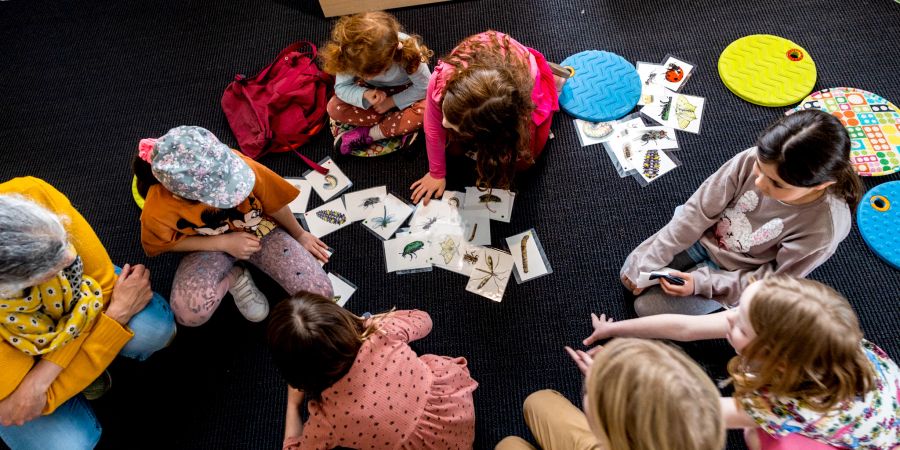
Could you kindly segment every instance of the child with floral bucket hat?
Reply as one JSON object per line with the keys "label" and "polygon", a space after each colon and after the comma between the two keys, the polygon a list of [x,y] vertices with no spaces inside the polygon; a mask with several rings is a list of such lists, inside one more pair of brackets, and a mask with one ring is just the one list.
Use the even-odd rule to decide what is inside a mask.
{"label": "child with floral bucket hat", "polygon": [[187,326],[199,326],[209,319],[227,292],[231,293],[240,312],[250,321],[259,322],[269,314],[268,301],[256,287],[247,269],[236,262],[247,261],[268,274],[290,295],[300,292],[311,292],[331,298],[333,287],[317,260],[327,261],[327,245],[300,227],[287,205],[299,194],[298,190],[268,168],[238,153],[219,141],[209,130],[195,126],[181,126],[172,129],[158,139],[141,139],[138,153],[133,162],[138,192],[146,199],[141,218],[141,239],[144,250],[151,257],[167,252],[186,252],[177,269],[170,298],[172,309],[178,322]]}

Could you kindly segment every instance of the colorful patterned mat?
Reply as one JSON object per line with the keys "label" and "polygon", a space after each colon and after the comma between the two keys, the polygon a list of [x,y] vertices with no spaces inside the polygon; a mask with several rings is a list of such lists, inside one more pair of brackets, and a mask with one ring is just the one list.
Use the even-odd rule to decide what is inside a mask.
{"label": "colorful patterned mat", "polygon": [[851,159],[857,172],[862,176],[882,176],[900,171],[900,108],[878,95],[861,89],[842,87],[836,87],[815,92],[807,97],[796,107],[788,111],[788,114],[802,109],[817,108],[834,115],[844,124],[851,138]]}

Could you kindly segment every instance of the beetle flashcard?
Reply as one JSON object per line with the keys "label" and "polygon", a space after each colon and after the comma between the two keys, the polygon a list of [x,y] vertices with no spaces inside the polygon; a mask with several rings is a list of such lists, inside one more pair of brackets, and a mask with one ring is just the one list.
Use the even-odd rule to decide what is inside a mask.
{"label": "beetle flashcard", "polygon": [[430,257],[431,251],[428,247],[429,237],[428,233],[411,233],[406,235],[389,240],[384,241],[383,245],[385,253],[386,269],[388,273],[395,272],[403,273],[420,271],[431,270],[431,266]]}
{"label": "beetle flashcard", "polygon": [[662,65],[661,73],[656,76],[654,80],[658,84],[674,91],[678,91],[685,83],[692,74],[695,68],[695,66],[679,58],[668,56]]}

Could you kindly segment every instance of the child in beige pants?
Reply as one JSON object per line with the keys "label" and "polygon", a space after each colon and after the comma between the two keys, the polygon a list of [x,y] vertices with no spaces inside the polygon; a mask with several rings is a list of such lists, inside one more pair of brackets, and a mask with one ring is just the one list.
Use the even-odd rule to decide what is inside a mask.
{"label": "child in beige pants", "polygon": [[[725,430],[719,402],[719,392],[701,368],[681,351],[657,341],[628,338],[616,338],[603,347],[596,347],[588,353],[566,348],[586,377],[582,412],[559,393],[549,390],[536,391],[526,399],[524,406],[525,421],[543,450],[596,450],[605,449],[628,450],[719,450],[725,446]],[[533,446],[519,437],[507,437],[496,446],[496,450],[534,450]],[[630,404],[640,409],[640,414],[629,413]]]}

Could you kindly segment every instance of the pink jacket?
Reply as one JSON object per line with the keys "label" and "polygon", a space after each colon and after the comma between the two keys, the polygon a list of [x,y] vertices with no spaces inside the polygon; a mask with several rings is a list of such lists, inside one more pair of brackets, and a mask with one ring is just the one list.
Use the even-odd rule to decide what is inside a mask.
{"label": "pink jacket", "polygon": [[[446,154],[447,130],[442,126],[443,116],[441,105],[446,83],[454,74],[454,67],[440,60],[432,74],[426,93],[424,127],[430,174],[433,178],[440,179],[446,177]],[[542,124],[559,108],[555,85],[542,82],[550,72],[550,68],[540,53],[523,45],[509,36],[510,42],[517,55],[528,60],[531,72],[535,82],[531,97],[537,107],[532,115],[535,126]],[[492,32],[500,39],[508,35],[493,30],[468,37],[450,53],[458,53],[469,41],[489,42]],[[552,73],[548,79],[552,80]]]}

